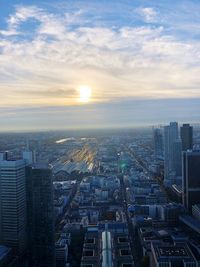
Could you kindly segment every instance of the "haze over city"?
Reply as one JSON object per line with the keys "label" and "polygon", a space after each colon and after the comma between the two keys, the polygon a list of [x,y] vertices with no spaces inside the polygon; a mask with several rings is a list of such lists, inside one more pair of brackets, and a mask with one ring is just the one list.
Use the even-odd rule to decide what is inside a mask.
{"label": "haze over city", "polygon": [[8,1],[2,0],[0,4],[0,120],[2,131],[22,130],[110,127],[149,125],[157,123],[165,123],[171,120],[198,122],[198,115],[200,111],[200,90],[199,86],[200,78],[200,40],[199,36],[200,24],[200,6],[199,1],[142,1],[96,1],[51,1]]}
{"label": "haze over city", "polygon": [[14,0],[0,0],[0,267],[200,267],[200,74],[200,0]]}

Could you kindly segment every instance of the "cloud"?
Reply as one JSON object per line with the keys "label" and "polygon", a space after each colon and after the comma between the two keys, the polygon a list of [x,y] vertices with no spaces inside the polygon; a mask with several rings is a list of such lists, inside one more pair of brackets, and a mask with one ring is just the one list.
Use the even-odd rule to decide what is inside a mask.
{"label": "cloud", "polygon": [[43,10],[35,6],[27,6],[29,7],[24,6],[20,6],[16,8],[16,11],[14,15],[10,15],[7,21],[8,21],[8,26],[10,27],[14,27],[14,28],[18,27],[21,23],[26,21],[27,19],[32,18],[30,17],[37,18],[39,20],[41,20],[44,15]]}
{"label": "cloud", "polygon": [[142,16],[145,22],[150,23],[157,22],[158,15],[157,11],[153,8],[151,7],[139,7],[141,8],[137,8],[136,11],[138,14]]}
{"label": "cloud", "polygon": [[77,96],[77,91],[73,89],[66,89],[68,90],[63,89],[59,89],[53,88],[54,89],[44,90],[28,90],[21,92],[23,91],[16,91],[16,93],[26,95],[30,95],[35,97],[35,96],[39,98],[44,97],[54,97],[52,98],[68,97]]}
{"label": "cloud", "polygon": [[[62,37],[65,33],[65,25],[68,19],[67,15],[65,19],[64,15],[61,20],[58,15],[51,13],[49,13],[42,9],[36,6],[18,6],[15,13],[9,16],[8,20],[7,21],[8,25],[8,29],[6,30],[0,31],[1,34],[9,36],[10,35],[24,35],[23,31],[20,31],[20,27],[24,24],[31,20],[32,20],[38,23],[38,24],[35,30],[39,35],[50,35],[58,37]],[[32,34],[34,31],[34,29],[30,29],[33,31]]]}
{"label": "cloud", "polygon": [[[200,97],[200,79],[199,75],[200,67],[200,44],[199,39],[184,39],[174,34],[174,30],[164,22],[165,18],[158,24],[161,10],[157,7],[144,7],[134,8],[134,14],[130,23],[123,23],[115,18],[107,25],[109,10],[102,19],[98,14],[88,14],[82,6],[78,9],[74,9],[50,10],[35,6],[17,6],[15,12],[8,17],[7,28],[0,30],[2,36],[0,40],[0,91],[1,95],[0,106],[31,106],[35,107],[52,105],[53,106],[73,105],[77,106],[77,88],[81,85],[89,85],[92,89],[92,96],[94,103],[115,103],[127,98],[134,100],[146,98],[152,99],[169,98],[175,98]],[[139,14],[146,23],[135,23],[135,13]],[[35,21],[34,27],[28,29],[30,21]],[[195,21],[191,22],[197,26]],[[94,15],[96,20],[92,20]]]}
{"label": "cloud", "polygon": [[20,34],[15,30],[13,29],[9,30],[2,30],[0,31],[0,35],[7,36],[12,36]]}

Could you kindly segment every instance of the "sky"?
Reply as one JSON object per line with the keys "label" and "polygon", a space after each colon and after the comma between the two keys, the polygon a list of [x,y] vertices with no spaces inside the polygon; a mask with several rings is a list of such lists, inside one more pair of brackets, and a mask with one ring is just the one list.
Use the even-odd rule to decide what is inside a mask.
{"label": "sky", "polygon": [[[200,0],[194,0],[117,0],[75,0],[57,1],[51,0],[39,1],[23,0],[25,1],[0,0],[0,131],[15,130],[29,130],[106,127],[124,127],[165,123],[176,120],[183,122],[199,123],[200,105]],[[80,91],[82,87],[90,89],[91,96],[85,101],[80,101]]]}

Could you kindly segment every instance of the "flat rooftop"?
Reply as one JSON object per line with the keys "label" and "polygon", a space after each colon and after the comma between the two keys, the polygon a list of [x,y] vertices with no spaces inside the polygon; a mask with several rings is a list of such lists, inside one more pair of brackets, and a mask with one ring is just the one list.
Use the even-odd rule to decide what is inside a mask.
{"label": "flat rooftop", "polygon": [[174,245],[166,244],[162,243],[158,242],[160,243],[152,243],[153,249],[155,252],[156,257],[159,262],[166,262],[164,261],[171,262],[175,261],[184,262],[195,262],[195,259],[188,246],[186,242],[177,243]]}
{"label": "flat rooftop", "polygon": [[43,162],[39,163],[40,162],[36,163],[33,163],[35,164],[31,165],[33,169],[39,169],[44,170],[52,168],[50,167],[52,166],[47,163],[41,163]]}
{"label": "flat rooftop", "polygon": [[158,248],[159,255],[162,257],[174,257],[172,256],[179,257],[188,257],[189,255],[185,247],[183,246],[178,246],[174,247],[162,247]]}

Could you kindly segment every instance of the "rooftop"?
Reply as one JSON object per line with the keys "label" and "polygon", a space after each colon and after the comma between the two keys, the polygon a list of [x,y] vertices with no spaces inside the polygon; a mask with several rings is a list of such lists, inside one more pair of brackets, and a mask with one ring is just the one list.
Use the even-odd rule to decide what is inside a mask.
{"label": "rooftop", "polygon": [[32,168],[35,169],[50,169],[51,166],[49,164],[45,163],[36,163],[32,165]]}
{"label": "rooftop", "polygon": [[190,249],[187,244],[188,243],[182,242],[181,242],[171,245],[166,243],[166,244],[162,242],[153,242],[152,245],[152,251],[153,249],[155,253],[152,254],[156,256],[156,257],[159,262],[165,261],[169,262],[173,261],[184,262],[192,262],[196,261]]}
{"label": "rooftop", "polygon": [[185,257],[189,256],[184,246],[179,246],[173,247],[169,246],[171,247],[164,247],[158,248],[159,254],[162,258],[162,256],[167,257],[174,257],[172,256],[181,257]]}

